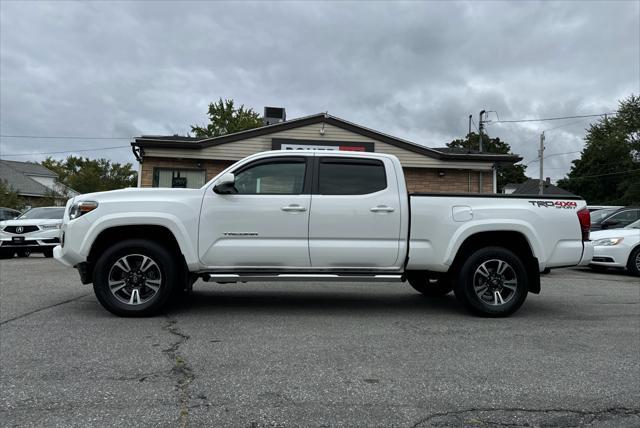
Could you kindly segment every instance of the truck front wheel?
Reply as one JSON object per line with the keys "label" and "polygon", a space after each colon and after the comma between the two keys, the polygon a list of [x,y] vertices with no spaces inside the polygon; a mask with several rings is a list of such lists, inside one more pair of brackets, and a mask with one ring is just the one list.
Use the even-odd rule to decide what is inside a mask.
{"label": "truck front wheel", "polygon": [[470,254],[462,264],[458,272],[454,287],[456,298],[473,313],[483,316],[494,317],[503,317],[514,313],[524,302],[528,293],[528,280],[525,267],[520,258],[514,252],[502,247],[486,247],[477,250]]}
{"label": "truck front wheel", "polygon": [[93,283],[94,291],[98,300],[104,308],[116,315],[129,317],[154,315],[161,311],[166,305],[172,296],[174,287],[180,286],[180,270],[174,261],[175,257],[164,247],[153,241],[140,239],[132,239],[120,242],[110,247],[100,256],[95,265]]}

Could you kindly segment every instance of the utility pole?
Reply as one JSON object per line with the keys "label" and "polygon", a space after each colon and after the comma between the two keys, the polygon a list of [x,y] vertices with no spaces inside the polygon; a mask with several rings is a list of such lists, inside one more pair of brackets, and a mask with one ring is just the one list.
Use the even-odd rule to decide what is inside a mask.
{"label": "utility pole", "polygon": [[543,172],[544,146],[544,141],[545,139],[544,130],[540,135],[539,160],[540,158],[539,164],[540,162],[539,171],[539,188],[538,193],[539,195],[543,195],[544,189],[544,176]]}
{"label": "utility pole", "polygon": [[[482,140],[483,126],[484,128],[483,121],[483,115],[485,114],[485,110],[481,110],[479,114],[479,153],[482,153],[483,149]],[[479,193],[483,193],[483,174],[481,170],[479,173],[479,183],[478,181],[479,189]]]}
{"label": "utility pole", "polygon": [[472,127],[472,115],[469,115],[468,132],[467,136],[468,142],[468,153],[472,152],[471,151],[471,138],[470,138]]}
{"label": "utility pole", "polygon": [[483,121],[483,115],[485,114],[485,110],[481,110],[479,114],[479,151],[481,154],[483,150],[482,139],[482,135],[484,126]]}

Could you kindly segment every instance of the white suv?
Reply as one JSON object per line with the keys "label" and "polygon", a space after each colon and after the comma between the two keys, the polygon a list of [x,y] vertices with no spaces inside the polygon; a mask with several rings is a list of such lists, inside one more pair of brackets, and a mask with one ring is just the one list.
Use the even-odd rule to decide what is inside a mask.
{"label": "white suv", "polygon": [[47,257],[53,257],[53,248],[60,243],[60,229],[65,208],[63,207],[41,207],[37,208],[32,208],[14,220],[9,220],[0,222],[0,258],[11,258],[16,254],[23,257],[35,252],[43,253]]}

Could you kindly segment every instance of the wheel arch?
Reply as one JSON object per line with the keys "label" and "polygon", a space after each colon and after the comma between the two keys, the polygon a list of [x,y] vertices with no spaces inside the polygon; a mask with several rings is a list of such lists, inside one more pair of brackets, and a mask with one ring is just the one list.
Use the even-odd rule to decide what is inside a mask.
{"label": "wheel arch", "polygon": [[529,291],[535,294],[540,293],[540,276],[538,259],[534,255],[533,251],[530,244],[525,235],[520,232],[514,231],[493,231],[489,232],[479,232],[471,235],[465,239],[459,247],[450,269],[450,271],[454,271],[460,268],[462,264],[470,254],[477,250],[485,247],[496,246],[505,248],[511,251],[521,259],[525,267],[529,281]]}
{"label": "wheel arch", "polygon": [[630,268],[632,260],[633,259],[631,259],[634,254],[634,252],[639,251],[640,251],[640,243],[638,243],[630,250],[628,258],[626,264],[627,269],[632,269]]}
{"label": "wheel arch", "polygon": [[166,247],[179,258],[180,266],[181,269],[188,269],[185,257],[175,236],[171,230],[164,226],[158,225],[144,225],[139,225],[117,226],[109,227],[101,231],[93,241],[84,267],[85,271],[85,277],[87,280],[93,278],[93,268],[97,260],[103,252],[113,244],[124,240],[133,239],[141,239],[153,241]]}

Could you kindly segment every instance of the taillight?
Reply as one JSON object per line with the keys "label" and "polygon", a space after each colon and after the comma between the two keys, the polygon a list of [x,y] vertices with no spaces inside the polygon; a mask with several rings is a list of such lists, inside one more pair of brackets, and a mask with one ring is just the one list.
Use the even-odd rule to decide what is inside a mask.
{"label": "taillight", "polygon": [[584,209],[577,211],[577,215],[579,219],[582,235],[582,241],[589,241],[590,227],[591,222],[590,221],[590,211],[586,208],[582,208]]}

